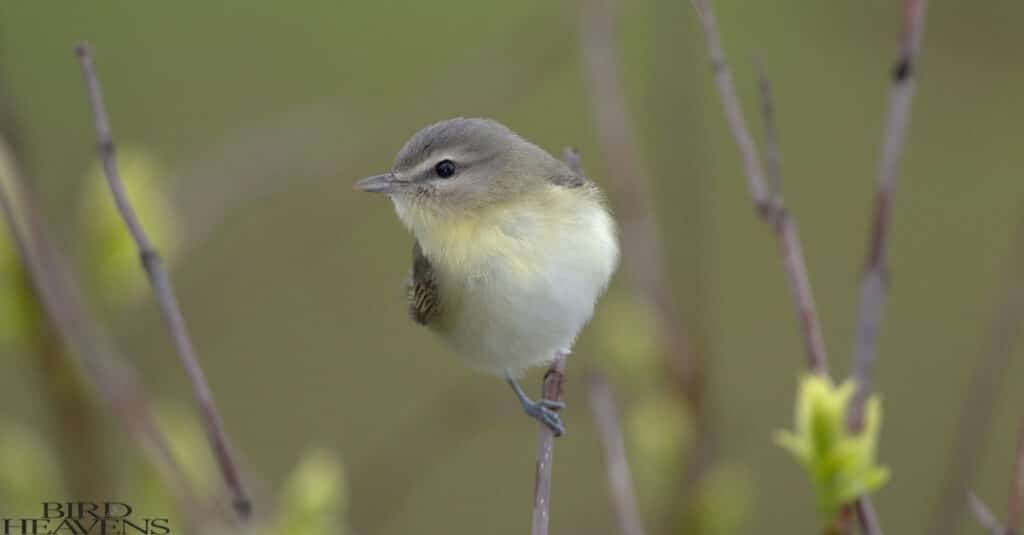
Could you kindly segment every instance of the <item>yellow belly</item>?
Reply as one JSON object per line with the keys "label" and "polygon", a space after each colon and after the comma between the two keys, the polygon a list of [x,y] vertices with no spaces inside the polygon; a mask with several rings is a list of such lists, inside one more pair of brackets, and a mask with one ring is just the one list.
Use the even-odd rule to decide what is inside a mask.
{"label": "yellow belly", "polygon": [[557,351],[570,349],[577,334],[592,315],[595,302],[603,292],[616,267],[618,252],[614,224],[595,192],[552,187],[535,197],[497,206],[472,217],[439,216],[435,213],[403,215],[439,277],[440,315],[433,327],[448,341],[470,366],[497,374],[509,372],[517,374],[531,366],[550,362]]}

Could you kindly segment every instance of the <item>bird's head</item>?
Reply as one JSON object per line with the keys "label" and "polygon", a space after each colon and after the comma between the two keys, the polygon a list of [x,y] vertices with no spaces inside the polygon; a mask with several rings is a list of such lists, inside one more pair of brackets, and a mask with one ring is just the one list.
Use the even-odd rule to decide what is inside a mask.
{"label": "bird's head", "polygon": [[426,215],[465,217],[521,199],[546,187],[552,178],[572,173],[563,163],[494,120],[475,118],[456,118],[433,124],[417,132],[401,149],[390,172],[364,179],[355,184],[357,190],[386,194],[391,197],[401,217],[406,212],[422,212]]}

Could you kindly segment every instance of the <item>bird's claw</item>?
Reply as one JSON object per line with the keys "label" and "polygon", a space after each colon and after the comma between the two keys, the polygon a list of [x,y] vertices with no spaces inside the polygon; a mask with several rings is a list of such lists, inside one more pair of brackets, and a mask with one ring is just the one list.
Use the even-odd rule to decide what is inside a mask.
{"label": "bird's claw", "polygon": [[523,407],[525,414],[530,417],[537,420],[547,426],[553,432],[556,437],[562,436],[565,432],[565,428],[561,421],[559,414],[556,411],[564,408],[565,403],[553,400],[541,399],[536,401],[524,402]]}

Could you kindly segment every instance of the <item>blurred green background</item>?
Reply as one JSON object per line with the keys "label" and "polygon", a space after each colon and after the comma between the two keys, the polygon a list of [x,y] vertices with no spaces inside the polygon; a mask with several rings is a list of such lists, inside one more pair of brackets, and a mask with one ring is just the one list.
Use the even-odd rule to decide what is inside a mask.
{"label": "blurred green background", "polygon": [[[342,460],[347,480],[347,524],[363,535],[410,533],[524,533],[528,528],[533,486],[535,431],[501,381],[464,370],[438,340],[406,319],[400,283],[408,268],[410,241],[385,200],[352,192],[351,182],[386,169],[407,137],[429,122],[459,115],[494,117],[553,152],[568,144],[579,148],[591,178],[607,185],[580,56],[577,4],[537,0],[497,3],[442,1],[53,2],[0,0],[0,79],[20,152],[41,210],[79,271],[107,258],[86,236],[82,200],[96,176],[91,119],[72,44],[92,42],[119,148],[143,159],[167,203],[174,282],[231,436],[264,502],[269,502],[310,447],[325,449]],[[894,477],[875,499],[888,533],[924,533],[945,475],[956,420],[1006,275],[1006,261],[1024,193],[1020,122],[1024,115],[1020,21],[1024,5],[1006,0],[930,3],[917,93],[897,200],[891,248],[892,288],[875,376],[886,407],[880,457]],[[816,529],[814,501],[805,473],[771,439],[773,429],[788,428],[803,352],[776,245],[750,206],[734,145],[725,128],[693,9],[687,1],[645,0],[620,4],[618,25],[626,87],[686,329],[708,362],[709,393],[717,439],[707,498],[717,517],[704,532],[808,533]],[[834,373],[847,369],[888,81],[902,15],[897,2],[749,2],[717,1],[720,28],[753,126],[758,127],[753,56],[763,57],[775,86],[786,199],[799,222]],[[678,460],[658,457],[659,444],[686,444],[686,424],[658,403],[659,380],[632,377],[606,347],[638,331],[620,280],[569,361],[567,436],[557,442],[552,505],[553,533],[615,533],[599,444],[587,406],[584,371],[599,368],[612,375],[628,430],[646,421],[670,436],[626,437],[649,532],[666,534],[682,499],[673,494]],[[140,369],[151,399],[192,409],[191,394],[141,274],[132,272],[139,294],[112,300],[100,283],[92,296],[124,354]],[[974,487],[1000,514],[1006,509],[1016,426],[1024,411],[1024,361],[1019,350],[1003,377]],[[0,421],[26,425],[57,450],[66,439],[46,397],[32,351],[17,343],[0,344]],[[105,415],[100,422],[112,457],[134,448]],[[638,367],[649,371],[658,346],[635,351]],[[968,520],[962,533],[981,532]],[[539,372],[526,380],[536,391]]]}

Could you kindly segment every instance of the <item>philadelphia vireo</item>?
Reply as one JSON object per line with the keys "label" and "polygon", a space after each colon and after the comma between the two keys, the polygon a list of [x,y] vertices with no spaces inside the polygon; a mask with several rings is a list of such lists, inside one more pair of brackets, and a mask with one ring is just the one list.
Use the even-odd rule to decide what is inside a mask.
{"label": "philadelphia vireo", "polygon": [[526,413],[550,427],[559,436],[564,430],[556,410],[561,402],[529,399],[515,380],[529,367],[550,364],[559,352],[568,352],[581,328],[591,319],[595,303],[605,290],[617,266],[618,250],[615,224],[597,187],[559,160],[492,119],[457,118],[430,125],[414,135],[398,153],[392,171],[357,182],[356,189],[389,195],[400,220],[415,237],[411,275],[407,283],[411,319],[439,333],[471,367],[505,377],[514,390]]}

